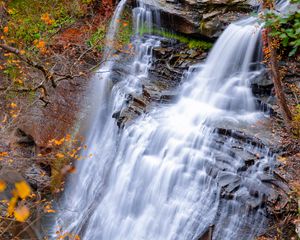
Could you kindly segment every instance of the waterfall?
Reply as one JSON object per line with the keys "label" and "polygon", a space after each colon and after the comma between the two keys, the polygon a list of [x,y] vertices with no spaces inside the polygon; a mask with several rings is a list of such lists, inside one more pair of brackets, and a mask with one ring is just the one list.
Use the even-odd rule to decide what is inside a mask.
{"label": "waterfall", "polygon": [[[231,24],[220,37],[211,51],[205,63],[201,65],[199,72],[190,71],[182,87],[180,99],[170,106],[159,106],[138,119],[132,124],[119,131],[112,117],[113,113],[121,109],[127,93],[141,90],[141,81],[147,81],[149,67],[151,64],[153,47],[160,45],[160,38],[153,36],[144,37],[138,35],[138,29],[144,24],[149,27],[159,23],[157,16],[142,3],[133,11],[136,35],[133,40],[135,55],[128,64],[118,62],[117,58],[112,58],[109,64],[104,64],[100,70],[109,70],[106,74],[99,73],[94,77],[93,86],[98,96],[95,100],[99,105],[94,116],[87,140],[88,149],[84,153],[85,157],[92,153],[92,157],[78,162],[77,166],[78,172],[69,178],[62,201],[58,206],[57,224],[67,232],[78,234],[85,240],[147,240],[197,240],[210,226],[214,225],[214,240],[252,239],[259,233],[266,222],[264,208],[260,205],[263,195],[270,191],[259,179],[265,167],[273,161],[267,149],[260,149],[251,145],[245,145],[243,150],[262,155],[259,163],[254,164],[244,171],[239,170],[244,164],[243,159],[231,152],[231,146],[238,144],[235,139],[221,137],[216,130],[223,124],[227,126],[246,126],[253,123],[263,115],[255,109],[254,101],[248,81],[262,73],[260,69],[253,67],[260,36],[260,26],[251,18]],[[234,183],[238,182],[239,188],[229,200],[220,197],[228,179],[235,179]],[[111,43],[118,27],[114,21],[119,18],[127,0],[122,0],[117,7],[107,39]],[[112,84],[110,80],[111,75],[110,71],[119,64],[125,64],[128,71],[117,83]]]}

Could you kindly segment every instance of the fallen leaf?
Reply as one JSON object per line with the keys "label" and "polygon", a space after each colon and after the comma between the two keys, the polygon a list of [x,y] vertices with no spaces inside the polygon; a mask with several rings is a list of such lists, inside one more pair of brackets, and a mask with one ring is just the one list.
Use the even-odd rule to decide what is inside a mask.
{"label": "fallen leaf", "polygon": [[3,192],[6,188],[7,187],[5,182],[1,180],[0,181],[0,192]]}
{"label": "fallen leaf", "polygon": [[19,182],[15,183],[15,187],[16,187],[17,194],[21,199],[25,199],[27,197],[31,194],[31,190],[29,185],[24,181]]}
{"label": "fallen leaf", "polygon": [[60,159],[63,158],[64,158],[64,154],[60,153],[58,153],[57,152],[56,157]]}
{"label": "fallen leaf", "polygon": [[21,222],[25,222],[28,218],[30,214],[30,212],[28,208],[29,207],[23,206],[19,206],[21,207],[16,208],[14,212],[14,216],[17,221]]}
{"label": "fallen leaf", "polygon": [[14,212],[17,201],[18,198],[16,197],[12,197],[9,202],[7,210],[7,214],[8,216],[12,216]]}

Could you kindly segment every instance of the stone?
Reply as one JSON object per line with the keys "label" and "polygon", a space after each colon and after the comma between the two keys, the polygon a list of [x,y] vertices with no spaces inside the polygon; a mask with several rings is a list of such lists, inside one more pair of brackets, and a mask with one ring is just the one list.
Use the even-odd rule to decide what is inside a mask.
{"label": "stone", "polygon": [[[150,2],[147,2],[148,7],[158,10],[161,16],[161,26],[167,29],[171,29],[174,31],[184,34],[203,36],[214,39],[219,36],[226,26],[232,22],[248,14],[256,8],[256,5],[252,1],[236,0],[232,1],[226,0],[181,0],[179,5],[175,0],[158,0],[155,5]],[[137,6],[136,0],[132,0],[131,3],[133,6]]]}

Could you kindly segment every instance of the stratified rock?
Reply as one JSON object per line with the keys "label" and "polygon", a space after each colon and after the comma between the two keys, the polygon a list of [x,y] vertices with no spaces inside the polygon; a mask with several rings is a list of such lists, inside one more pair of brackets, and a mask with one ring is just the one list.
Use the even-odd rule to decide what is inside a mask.
{"label": "stratified rock", "polygon": [[[193,65],[202,61],[207,54],[201,50],[189,49],[186,44],[179,43],[177,40],[171,39],[161,38],[161,46],[153,49],[153,59],[149,71],[148,79],[141,79],[142,89],[142,93],[134,93],[128,94],[121,110],[116,112],[111,116],[116,119],[118,127],[122,128],[136,118],[150,109],[153,103],[169,103],[175,100],[178,94],[177,88],[181,81],[184,73]],[[113,70],[112,76],[115,84],[122,79],[121,74],[117,73],[126,71],[126,64],[119,67],[117,65]],[[149,35],[144,35],[144,39],[145,41]],[[124,67],[124,70],[119,69]]]}
{"label": "stratified rock", "polygon": [[[239,0],[232,1],[230,0],[179,0],[178,2],[173,0],[160,0],[155,2],[155,6],[150,2],[145,2],[150,8],[158,10],[161,16],[161,25],[168,29],[185,34],[199,35],[211,38],[215,38],[219,36],[226,26],[246,15],[258,6],[253,1]],[[137,2],[134,0],[130,3],[135,6]]]}

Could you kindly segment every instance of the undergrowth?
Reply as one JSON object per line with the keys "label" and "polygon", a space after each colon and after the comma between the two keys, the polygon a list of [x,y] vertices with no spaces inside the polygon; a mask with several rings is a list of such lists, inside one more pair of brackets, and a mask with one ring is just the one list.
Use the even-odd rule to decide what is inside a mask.
{"label": "undergrowth", "polygon": [[62,28],[73,24],[76,20],[84,15],[87,1],[81,0],[46,0],[42,1],[38,0],[13,0],[8,3],[7,11],[9,15],[9,19],[5,26],[0,26],[7,32],[7,36],[11,42],[14,42],[25,47],[31,47],[35,41],[42,39],[46,41]]}

